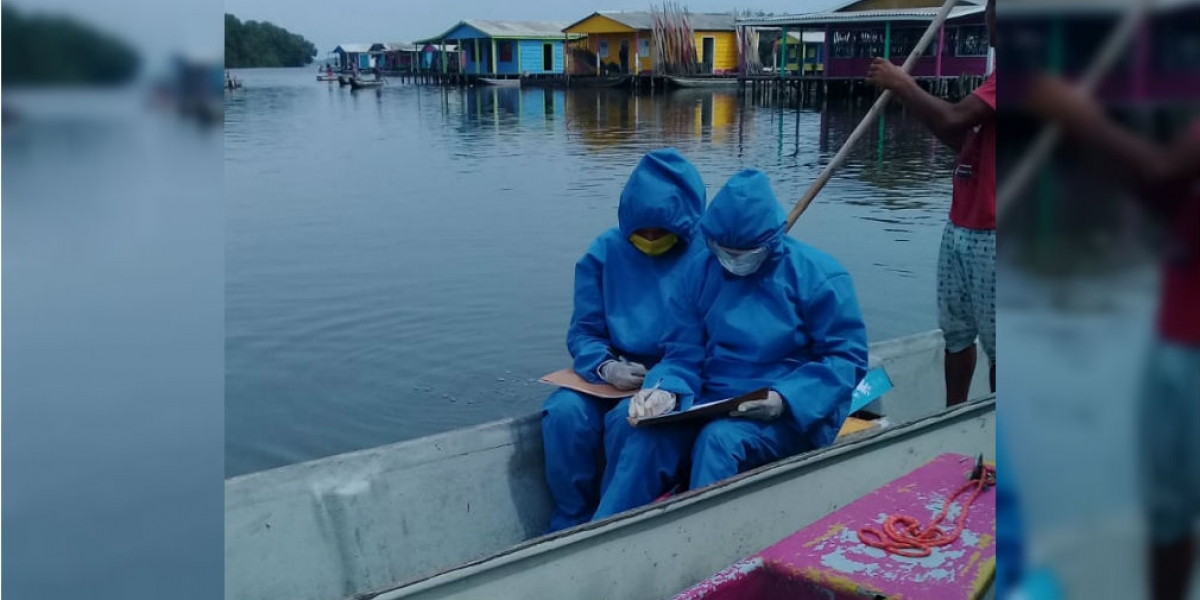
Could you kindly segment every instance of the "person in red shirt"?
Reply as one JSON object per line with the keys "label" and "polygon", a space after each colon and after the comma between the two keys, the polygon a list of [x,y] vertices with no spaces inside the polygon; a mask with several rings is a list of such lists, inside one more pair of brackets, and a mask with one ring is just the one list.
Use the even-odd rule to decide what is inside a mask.
{"label": "person in red shirt", "polygon": [[[971,94],[956,103],[951,103],[925,92],[913,78],[889,60],[876,58],[868,70],[867,82],[890,91],[944,143],[959,153],[953,179],[953,195],[949,218],[942,238],[937,276],[939,321],[946,343],[945,367],[946,403],[950,406],[967,401],[976,362],[975,340],[977,336],[990,361],[990,386],[995,392],[995,126],[996,84],[994,72]],[[995,0],[988,0],[986,10],[990,46],[995,47]]]}
{"label": "person in red shirt", "polygon": [[1183,600],[1188,590],[1195,550],[1193,526],[1200,514],[1200,307],[1200,120],[1170,145],[1162,145],[1143,138],[1112,121],[1098,103],[1057,77],[1043,75],[1036,79],[1029,93],[1029,105],[1035,113],[1060,124],[1069,140],[1109,158],[1109,164],[1099,172],[1131,189],[1147,210],[1161,218],[1172,234],[1163,261],[1156,341],[1146,358],[1138,409],[1143,490],[1150,529],[1151,597],[1161,600]]}

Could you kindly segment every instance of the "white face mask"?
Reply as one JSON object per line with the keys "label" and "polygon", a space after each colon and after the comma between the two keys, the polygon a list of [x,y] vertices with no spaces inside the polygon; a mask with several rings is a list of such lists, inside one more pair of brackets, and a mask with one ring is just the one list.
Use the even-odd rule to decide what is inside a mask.
{"label": "white face mask", "polygon": [[724,269],[733,275],[743,277],[754,273],[758,270],[769,255],[768,248],[762,247],[747,250],[726,248],[708,239],[708,246]]}

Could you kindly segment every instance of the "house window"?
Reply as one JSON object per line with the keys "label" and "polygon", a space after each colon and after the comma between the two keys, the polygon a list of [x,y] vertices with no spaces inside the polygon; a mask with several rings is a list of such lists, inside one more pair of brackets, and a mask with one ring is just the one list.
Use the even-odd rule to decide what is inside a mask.
{"label": "house window", "polygon": [[513,58],[513,41],[502,41],[498,43],[498,57],[500,62],[512,62]]}
{"label": "house window", "polygon": [[946,46],[956,57],[987,57],[989,48],[989,38],[986,25],[972,25],[950,28],[946,29]]}
{"label": "house window", "polygon": [[649,39],[645,38],[639,38],[638,43],[638,52],[639,56],[649,56],[650,50]]}
{"label": "house window", "polygon": [[851,31],[838,31],[833,33],[833,49],[835,58],[867,58],[882,57],[885,39],[883,30],[853,30]]}
{"label": "house window", "polygon": [[609,40],[600,40],[598,43],[598,56],[601,58],[609,58]]}
{"label": "house window", "polygon": [[[922,29],[910,28],[896,28],[894,27],[892,31],[891,46],[891,52],[890,57],[895,58],[906,58],[916,46],[924,32]],[[936,55],[936,40],[926,46],[922,56],[930,57]]]}

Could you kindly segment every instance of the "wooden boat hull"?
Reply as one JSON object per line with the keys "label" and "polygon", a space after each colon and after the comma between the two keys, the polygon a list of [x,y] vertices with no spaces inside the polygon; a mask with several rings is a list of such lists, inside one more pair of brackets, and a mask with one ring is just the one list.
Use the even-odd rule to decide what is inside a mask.
{"label": "wooden boat hull", "polygon": [[626,86],[631,83],[632,76],[626,75],[618,76],[580,76],[571,78],[570,83],[571,87],[594,88],[617,88]]}
{"label": "wooden boat hull", "polygon": [[362,89],[374,89],[383,87],[384,83],[383,81],[360,81],[356,79],[350,79],[350,85],[353,90]]}
{"label": "wooden boat hull", "polygon": [[[377,590],[382,598],[494,598],[498,588],[508,597],[591,598],[596,590],[611,590],[608,597],[659,599],[673,595],[744,556],[757,551],[940,453],[992,453],[994,401],[988,400],[944,413],[941,332],[933,332],[872,345],[872,367],[885,366],[895,388],[868,409],[904,425],[846,440],[834,446],[776,463],[714,486],[547,537],[537,538],[546,526],[553,506],[545,481],[539,414],[233,478],[225,483],[225,594],[231,600],[286,598],[297,600],[336,600]],[[652,570],[648,557],[679,552],[679,548],[695,548],[685,558]],[[988,381],[981,365],[973,398],[984,397]],[[552,577],[542,566],[553,563]]]}
{"label": "wooden boat hull", "polygon": [[738,79],[731,77],[678,77],[672,76],[667,78],[672,86],[682,88],[729,88],[738,86]]}
{"label": "wooden boat hull", "polygon": [[316,77],[317,81],[325,82],[332,81],[336,81],[340,78],[338,76],[328,75],[317,75]]}
{"label": "wooden boat hull", "polygon": [[479,80],[482,84],[491,86],[502,87],[521,87],[521,79],[501,79],[480,77]]}

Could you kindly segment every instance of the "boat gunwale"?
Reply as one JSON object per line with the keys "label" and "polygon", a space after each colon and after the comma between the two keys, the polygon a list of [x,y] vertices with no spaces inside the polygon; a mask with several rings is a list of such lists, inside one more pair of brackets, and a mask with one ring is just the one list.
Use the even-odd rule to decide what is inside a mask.
{"label": "boat gunwale", "polygon": [[[501,435],[512,444],[520,440],[514,435],[505,435],[536,422],[540,423],[541,411],[535,411],[524,415],[493,420],[466,427],[453,429],[401,441],[314,458],[303,461],[228,477],[224,481],[225,486],[240,485],[251,479],[291,479],[294,473],[315,470],[325,465],[378,455],[390,454],[394,451],[414,447],[436,447],[439,442],[458,439],[479,440],[479,444],[472,446],[468,453],[491,450],[511,444],[495,442],[489,443],[481,440],[480,435]],[[886,365],[887,357],[903,353],[908,346],[921,346],[942,340],[942,330],[935,329],[870,343],[870,368]],[[421,457],[419,452],[415,460],[398,460],[405,466],[417,466],[446,457],[441,455],[442,450],[438,449],[435,456],[427,458]],[[409,459],[413,454],[401,453],[402,458]],[[546,386],[547,394],[556,386]],[[892,425],[898,428],[904,423]]]}
{"label": "boat gunwale", "polygon": [[757,468],[699,490],[690,490],[674,497],[624,512],[602,520],[591,522],[551,534],[530,539],[493,554],[432,573],[350,596],[347,600],[391,600],[456,582],[471,576],[581,542],[670,513],[694,506],[748,487],[754,486],[870,446],[882,442],[916,436],[928,426],[941,423],[966,422],[995,409],[995,392],[987,396],[902,424],[865,431],[848,436],[843,441],[809,452],[786,458]]}

